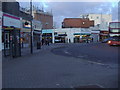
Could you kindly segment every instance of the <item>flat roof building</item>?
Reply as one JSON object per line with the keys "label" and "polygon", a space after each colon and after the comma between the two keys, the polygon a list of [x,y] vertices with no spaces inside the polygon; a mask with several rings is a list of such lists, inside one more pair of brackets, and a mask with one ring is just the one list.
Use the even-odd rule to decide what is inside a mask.
{"label": "flat roof building", "polygon": [[87,28],[95,26],[94,25],[94,21],[92,20],[90,20],[86,18],[65,18],[63,22],[62,23],[62,28]]}

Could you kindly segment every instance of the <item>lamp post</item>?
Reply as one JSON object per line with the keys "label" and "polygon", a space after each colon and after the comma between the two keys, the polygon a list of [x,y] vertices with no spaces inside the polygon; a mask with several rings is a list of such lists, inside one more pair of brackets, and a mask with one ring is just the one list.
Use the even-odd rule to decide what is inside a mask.
{"label": "lamp post", "polygon": [[[33,34],[32,23],[32,19],[31,21],[31,34],[30,32],[31,40],[31,46],[30,44],[31,50],[30,51],[32,55],[33,53]],[[32,0],[30,2],[30,14],[32,17]]]}

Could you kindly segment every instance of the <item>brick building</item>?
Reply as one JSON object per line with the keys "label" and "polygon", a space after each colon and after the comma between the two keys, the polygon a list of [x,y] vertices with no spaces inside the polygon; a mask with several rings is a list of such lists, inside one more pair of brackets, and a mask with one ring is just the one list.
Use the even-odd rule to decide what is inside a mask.
{"label": "brick building", "polygon": [[92,20],[90,21],[89,19],[85,18],[65,18],[63,22],[62,23],[62,28],[88,28],[94,26],[94,21]]}
{"label": "brick building", "polygon": [[42,25],[42,28],[45,29],[52,29],[53,27],[53,15],[50,13],[42,11],[36,11],[38,10],[34,11],[33,12],[33,16],[35,20],[37,20],[41,21]]}

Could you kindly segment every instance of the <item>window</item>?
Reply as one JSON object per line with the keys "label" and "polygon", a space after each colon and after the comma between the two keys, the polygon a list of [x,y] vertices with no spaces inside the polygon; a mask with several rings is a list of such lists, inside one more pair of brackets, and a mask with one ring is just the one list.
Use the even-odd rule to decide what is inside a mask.
{"label": "window", "polygon": [[120,28],[120,23],[111,23],[109,24],[110,28]]}
{"label": "window", "polygon": [[85,23],[86,22],[83,22],[83,26]]}
{"label": "window", "polygon": [[97,18],[98,19],[99,19],[98,15]]}
{"label": "window", "polygon": [[115,33],[120,33],[120,29],[110,29],[110,32]]}

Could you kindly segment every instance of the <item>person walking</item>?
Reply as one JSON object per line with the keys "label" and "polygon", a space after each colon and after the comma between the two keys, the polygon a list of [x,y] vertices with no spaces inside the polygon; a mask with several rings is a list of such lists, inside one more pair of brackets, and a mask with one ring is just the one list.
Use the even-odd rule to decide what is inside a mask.
{"label": "person walking", "polygon": [[86,43],[89,43],[88,37],[86,40]]}
{"label": "person walking", "polygon": [[44,43],[44,39],[42,39],[42,46]]}
{"label": "person walking", "polygon": [[49,47],[49,37],[47,40],[47,44]]}
{"label": "person walking", "polygon": [[45,39],[45,45],[47,45],[47,39]]}
{"label": "person walking", "polygon": [[93,36],[92,38],[92,43],[93,41]]}

